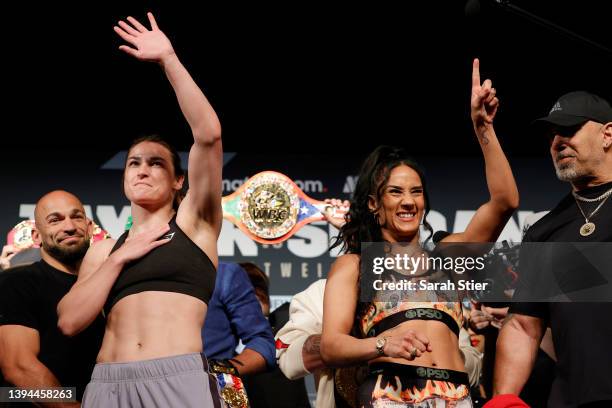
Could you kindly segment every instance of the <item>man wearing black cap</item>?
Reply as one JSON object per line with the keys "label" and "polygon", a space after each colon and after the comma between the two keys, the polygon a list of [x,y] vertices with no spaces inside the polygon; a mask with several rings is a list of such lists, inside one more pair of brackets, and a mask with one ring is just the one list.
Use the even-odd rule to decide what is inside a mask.
{"label": "man wearing black cap", "polygon": [[[606,302],[514,303],[510,309],[511,314],[503,326],[498,339],[494,386],[496,397],[489,404],[493,408],[511,396],[499,394],[519,394],[531,371],[541,338],[547,326],[551,326],[557,359],[557,371],[548,401],[548,407],[609,406],[603,402],[612,400],[612,342],[612,299]],[[535,130],[550,137],[550,152],[558,178],[571,184],[572,190],[554,209],[530,228],[522,242],[612,242],[612,130],[612,108],[604,99],[583,91],[565,94],[555,103],[549,115],[534,122]],[[587,271],[582,267],[574,278],[582,279]],[[568,273],[560,270],[555,270],[557,277]]]}

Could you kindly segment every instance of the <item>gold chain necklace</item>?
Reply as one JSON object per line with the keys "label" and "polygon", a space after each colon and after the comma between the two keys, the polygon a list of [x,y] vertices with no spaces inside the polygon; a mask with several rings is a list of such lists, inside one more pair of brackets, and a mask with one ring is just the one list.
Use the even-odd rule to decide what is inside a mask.
{"label": "gold chain necklace", "polygon": [[[582,236],[588,236],[592,234],[595,230],[596,226],[592,221],[589,221],[597,212],[603,205],[612,194],[612,188],[607,191],[598,197],[590,199],[588,199],[578,195],[576,192],[572,191],[573,196],[579,209],[585,220],[585,223],[581,226],[579,231]],[[579,200],[586,202],[596,202],[602,200],[600,204],[587,216],[584,212],[579,203]]]}

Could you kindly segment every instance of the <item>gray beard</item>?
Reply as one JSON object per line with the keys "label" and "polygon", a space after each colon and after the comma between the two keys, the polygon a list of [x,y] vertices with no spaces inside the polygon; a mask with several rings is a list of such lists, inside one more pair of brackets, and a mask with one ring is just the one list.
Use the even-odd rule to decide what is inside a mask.
{"label": "gray beard", "polygon": [[553,162],[558,179],[565,182],[575,182],[580,180],[584,178],[589,175],[583,170],[579,172],[576,168],[576,163],[572,163],[561,167],[555,162]]}
{"label": "gray beard", "polygon": [[572,167],[568,167],[561,169],[555,166],[556,174],[559,180],[566,182],[571,182],[577,180],[580,176],[576,170]]}

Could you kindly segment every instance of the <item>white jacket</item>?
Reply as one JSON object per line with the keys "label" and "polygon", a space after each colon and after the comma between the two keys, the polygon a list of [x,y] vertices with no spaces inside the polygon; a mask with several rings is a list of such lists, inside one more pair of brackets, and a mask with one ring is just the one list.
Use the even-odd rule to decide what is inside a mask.
{"label": "white jacket", "polygon": [[[313,283],[305,290],[297,294],[293,297],[290,305],[289,320],[278,332],[275,338],[285,344],[280,346],[278,340],[276,352],[279,366],[283,373],[290,379],[297,379],[310,374],[304,366],[302,355],[302,348],[307,338],[311,335],[322,333],[323,300],[326,280],[322,279]],[[316,408],[335,408],[333,369],[323,369],[315,373],[315,382],[317,389]]]}
{"label": "white jacket", "polygon": [[[305,290],[295,295],[290,303],[289,320],[278,332],[276,336],[277,342],[276,352],[279,366],[283,373],[290,379],[297,379],[310,374],[304,366],[302,355],[302,348],[307,338],[311,335],[322,333],[323,303],[326,279],[322,279],[313,283]],[[482,366],[482,356],[470,343],[469,334],[462,327],[459,338],[459,347],[465,358],[465,366],[472,386],[477,385]],[[335,408],[333,369],[323,369],[315,373],[315,382],[317,389],[316,408]]]}

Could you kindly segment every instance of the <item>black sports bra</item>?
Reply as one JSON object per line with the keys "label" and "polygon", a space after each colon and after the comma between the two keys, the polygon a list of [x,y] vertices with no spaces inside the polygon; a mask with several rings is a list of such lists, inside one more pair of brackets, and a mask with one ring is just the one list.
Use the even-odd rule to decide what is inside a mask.
{"label": "black sports bra", "polygon": [[[156,248],[141,258],[126,265],[115,282],[110,292],[104,308],[105,315],[108,316],[113,306],[120,300],[129,295],[147,291],[160,291],[181,293],[195,297],[207,304],[212,296],[215,284],[216,269],[209,257],[180,229],[173,217],[169,224],[171,228],[164,237],[170,237],[171,241]],[[110,253],[115,251],[125,242],[129,231],[125,231],[117,241]]]}

